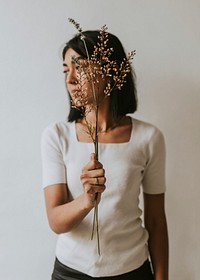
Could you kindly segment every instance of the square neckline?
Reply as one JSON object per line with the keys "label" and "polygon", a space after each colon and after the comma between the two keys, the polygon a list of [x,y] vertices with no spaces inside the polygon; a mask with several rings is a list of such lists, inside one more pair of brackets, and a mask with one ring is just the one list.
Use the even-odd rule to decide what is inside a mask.
{"label": "square neckline", "polygon": [[[124,145],[122,144],[126,145],[132,142],[133,137],[134,125],[134,118],[130,117],[132,116],[127,116],[130,118],[131,122],[131,127],[132,125],[131,130],[129,140],[125,142],[99,142],[99,145],[115,145],[119,144],[120,145]],[[76,143],[83,144],[87,144],[92,145],[90,144],[94,145],[94,143],[93,142],[89,142],[79,141],[78,138],[76,126],[76,122],[75,121],[72,123],[73,129],[73,137],[76,141]]]}

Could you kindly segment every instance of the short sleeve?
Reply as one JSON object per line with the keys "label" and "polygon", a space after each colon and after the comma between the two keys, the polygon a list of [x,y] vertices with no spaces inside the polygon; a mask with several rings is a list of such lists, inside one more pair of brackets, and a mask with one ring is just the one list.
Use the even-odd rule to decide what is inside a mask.
{"label": "short sleeve", "polygon": [[44,188],[49,185],[61,183],[66,183],[66,171],[65,164],[63,159],[62,146],[59,138],[59,134],[58,129],[55,125],[51,125],[44,130],[42,134],[41,143],[42,168],[42,182],[43,188]]}
{"label": "short sleeve", "polygon": [[143,189],[144,192],[148,194],[157,194],[164,193],[166,189],[165,174],[165,168],[166,154],[165,143],[163,135],[160,131],[159,129],[155,128],[154,132],[149,141],[147,144],[147,160],[146,167],[144,171],[142,183]]}

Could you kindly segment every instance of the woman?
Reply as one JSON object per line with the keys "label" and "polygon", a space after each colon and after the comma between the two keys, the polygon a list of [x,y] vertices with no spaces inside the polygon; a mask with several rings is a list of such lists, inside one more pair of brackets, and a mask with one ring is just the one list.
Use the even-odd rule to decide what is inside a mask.
{"label": "woman", "polygon": [[[165,178],[165,147],[162,133],[154,126],[126,115],[137,110],[137,102],[135,84],[135,78],[133,72],[128,73],[126,80],[121,90],[116,89],[105,99],[104,91],[107,79],[100,79],[98,85],[98,93],[99,107],[98,120],[99,160],[95,158],[93,141],[88,132],[88,123],[94,127],[96,119],[92,96],[88,80],[83,83],[84,93],[80,87],[80,67],[90,67],[85,63],[87,56],[81,35],[77,35],[66,44],[63,51],[64,71],[66,75],[66,85],[71,101],[71,107],[67,122],[59,122],[46,127],[42,137],[43,183],[48,218],[51,229],[59,235],[57,243],[55,264],[52,276],[52,280],[71,279],[117,279],[146,280],[150,279],[159,280],[168,280],[168,240],[166,220],[164,206]],[[108,47],[114,48],[109,60],[116,61],[118,66],[126,56],[123,47],[116,36],[108,34]],[[96,239],[91,240],[92,223],[96,197],[98,197],[100,243],[101,251],[100,257],[97,252]],[[83,33],[90,57],[98,41],[99,31],[88,31]],[[138,205],[141,186],[143,191],[144,203],[144,226],[142,225],[141,216],[142,212]],[[150,267],[149,256],[152,263],[153,275]],[[84,109],[85,115],[79,110],[79,106]]]}

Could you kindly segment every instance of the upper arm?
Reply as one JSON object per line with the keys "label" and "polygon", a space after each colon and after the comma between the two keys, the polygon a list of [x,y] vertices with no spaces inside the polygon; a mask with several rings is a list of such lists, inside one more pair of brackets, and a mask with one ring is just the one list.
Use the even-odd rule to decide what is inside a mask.
{"label": "upper arm", "polygon": [[146,164],[142,180],[143,191],[146,193],[154,195],[164,193],[166,189],[165,174],[165,164],[166,158],[165,143],[163,135],[158,129],[155,129],[154,133],[153,134],[148,142],[146,149],[145,156],[146,154]]}
{"label": "upper arm", "polygon": [[50,126],[46,128],[43,132],[41,141],[41,145],[42,167],[42,174],[43,188],[48,188],[46,189],[52,188],[52,185],[56,185],[55,186],[66,183],[66,166],[64,160],[64,156],[63,156],[66,148],[64,146],[63,141],[61,141],[61,133],[58,126],[57,128],[56,124],[55,126]]}

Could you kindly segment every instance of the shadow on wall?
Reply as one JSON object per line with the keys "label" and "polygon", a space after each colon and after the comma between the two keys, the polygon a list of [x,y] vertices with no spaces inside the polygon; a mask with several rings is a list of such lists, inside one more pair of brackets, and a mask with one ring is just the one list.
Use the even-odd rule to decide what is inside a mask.
{"label": "shadow on wall", "polygon": [[177,77],[171,80],[159,81],[159,86],[155,85],[153,89],[154,93],[154,97],[153,101],[156,108],[156,114],[155,118],[162,118],[163,126],[165,131],[165,135],[167,150],[167,196],[166,203],[170,241],[170,267],[174,274],[170,278],[178,280],[197,280],[200,275],[197,275],[199,267],[200,259],[199,253],[200,249],[200,243],[198,233],[200,231],[199,224],[197,220],[197,215],[200,211],[199,201],[200,193],[199,189],[200,143],[200,85],[194,82],[185,77]]}

